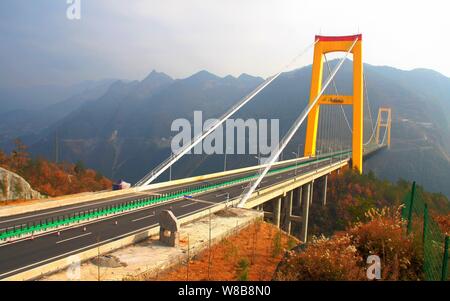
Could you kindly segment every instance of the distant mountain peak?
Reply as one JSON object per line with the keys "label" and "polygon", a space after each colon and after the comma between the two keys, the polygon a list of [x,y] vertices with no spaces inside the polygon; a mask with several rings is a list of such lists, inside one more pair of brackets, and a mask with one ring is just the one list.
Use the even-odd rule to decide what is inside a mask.
{"label": "distant mountain peak", "polygon": [[207,80],[215,80],[220,79],[220,77],[205,70],[202,70],[194,74],[187,78],[187,79],[192,80],[206,81]]}
{"label": "distant mountain peak", "polygon": [[238,78],[240,80],[262,80],[262,78],[257,76],[253,76],[246,73],[242,73]]}
{"label": "distant mountain peak", "polygon": [[225,80],[235,80],[236,78],[235,77],[231,75],[228,75],[223,78]]}
{"label": "distant mountain peak", "polygon": [[157,72],[157,71],[153,69],[149,75],[147,75],[147,77],[142,80],[142,82],[155,81],[155,80],[162,81],[160,80],[168,81],[172,81],[173,79],[168,75],[162,72]]}

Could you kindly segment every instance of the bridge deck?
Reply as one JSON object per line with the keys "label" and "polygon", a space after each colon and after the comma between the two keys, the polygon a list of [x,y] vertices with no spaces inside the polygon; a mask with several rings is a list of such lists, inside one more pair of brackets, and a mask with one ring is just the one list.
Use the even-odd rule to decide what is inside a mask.
{"label": "bridge deck", "polygon": [[[211,210],[220,205],[238,200],[246,186],[246,181],[237,184],[210,190],[200,194],[196,194],[193,199],[181,198],[136,210],[88,222],[65,229],[61,229],[58,236],[56,230],[36,235],[33,239],[25,238],[7,243],[0,244],[0,278],[6,278],[19,273],[77,253],[120,238],[158,227],[158,214],[163,210],[171,210],[179,218],[195,215],[200,212]],[[321,176],[345,165],[349,159],[339,155],[321,161],[307,160],[301,164],[293,166],[291,162],[285,164],[281,163],[280,167],[290,166],[289,169],[271,174],[265,177],[260,186],[249,201],[248,206],[252,207],[268,200],[275,193],[279,194],[284,188],[302,184],[300,179],[310,180]],[[154,194],[174,192],[191,187],[199,186],[200,182],[165,187],[160,189],[124,195],[87,203],[82,205],[71,205],[63,208],[51,209],[0,218],[0,229],[9,227],[14,225],[31,223],[37,220],[50,219],[56,216],[69,215],[80,210],[89,210],[101,206],[118,204],[142,198],[142,193],[150,193]],[[255,174],[255,171],[246,171],[202,182],[211,185]],[[291,183],[293,178],[298,178],[295,184]],[[316,171],[321,170],[325,173],[320,173]]]}

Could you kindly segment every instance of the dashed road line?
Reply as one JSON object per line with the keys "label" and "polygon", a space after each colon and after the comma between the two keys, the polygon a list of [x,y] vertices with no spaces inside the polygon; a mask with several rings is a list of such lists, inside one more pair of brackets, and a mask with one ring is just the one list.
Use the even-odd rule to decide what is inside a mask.
{"label": "dashed road line", "polygon": [[88,232],[90,233],[86,233],[78,236],[73,237],[63,240],[57,241],[56,244],[57,244],[73,240],[79,238],[93,234],[91,233],[93,232]]}
{"label": "dashed road line", "polygon": [[152,217],[153,217],[156,215],[154,214],[146,216],[140,218],[134,219],[131,221],[134,222],[139,221],[145,219]]}

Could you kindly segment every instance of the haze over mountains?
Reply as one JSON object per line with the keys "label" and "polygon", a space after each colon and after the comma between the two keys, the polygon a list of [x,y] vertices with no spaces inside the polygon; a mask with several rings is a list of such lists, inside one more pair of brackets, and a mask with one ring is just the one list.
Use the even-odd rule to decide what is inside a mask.
{"label": "haze over mountains", "polygon": [[[205,119],[218,116],[262,82],[262,78],[248,75],[219,77],[206,71],[201,71],[187,78],[175,80],[163,73],[152,71],[144,80],[130,82],[111,80],[92,83],[89,87],[64,95],[64,101],[49,100],[39,108],[35,106],[30,108],[6,106],[0,118],[0,140],[3,148],[7,148],[12,138],[21,137],[30,147],[31,153],[55,159],[55,142],[59,143],[59,160],[75,161],[81,160],[91,167],[114,179],[123,178],[128,181],[135,182],[170,154],[170,139],[174,134],[170,128],[173,120],[179,118],[193,119],[193,111],[202,110]],[[389,67],[378,67],[365,64],[365,71],[369,99],[374,115],[382,105],[393,107],[392,150],[382,152],[365,163],[365,170],[372,170],[379,176],[394,181],[400,177],[417,181],[429,190],[450,195],[450,156],[450,79],[432,70],[420,69],[404,71]],[[307,104],[309,93],[311,65],[282,75],[237,114],[234,118],[280,118],[280,138]],[[178,177],[223,170],[223,156],[189,155],[173,167],[173,176]],[[337,76],[336,83],[340,93],[351,93],[351,64],[347,61]],[[233,155],[228,158],[228,169],[257,163],[254,156],[241,156]],[[303,133],[299,133],[286,152],[286,159],[303,142]],[[1,103],[6,102],[7,96],[0,94]]]}
{"label": "haze over mountains", "polygon": [[12,140],[17,137],[21,137],[26,142],[32,143],[39,133],[77,108],[83,103],[90,100],[94,100],[103,95],[115,80],[111,79],[97,81],[87,81],[71,86],[46,86],[32,87],[25,89],[20,88],[10,89],[0,89],[0,101],[2,105],[0,107],[0,148],[6,150],[10,150],[12,146]]}

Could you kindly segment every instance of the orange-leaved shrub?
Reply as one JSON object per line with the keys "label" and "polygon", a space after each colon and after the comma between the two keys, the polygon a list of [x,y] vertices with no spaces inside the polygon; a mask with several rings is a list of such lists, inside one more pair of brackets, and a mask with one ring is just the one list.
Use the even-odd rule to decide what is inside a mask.
{"label": "orange-leaved shrub", "polygon": [[400,206],[398,209],[386,207],[379,209],[373,208],[366,212],[368,222],[364,223],[359,222],[349,229],[348,232],[351,238],[351,242],[356,248],[361,257],[366,258],[371,255],[378,255],[381,260],[381,271],[383,280],[419,280],[423,277],[421,273],[423,264],[422,257],[423,253],[418,238],[411,235],[407,236],[405,230],[405,222],[401,219]]}
{"label": "orange-leaved shrub", "polygon": [[438,224],[441,231],[447,235],[450,235],[450,213],[446,215],[433,215],[433,217],[434,221]]}
{"label": "orange-leaved shrub", "polygon": [[276,273],[275,278],[277,280],[356,280],[362,279],[364,272],[361,267],[363,259],[357,252],[356,248],[351,243],[351,239],[348,234],[340,233],[329,239],[323,236],[318,238],[314,237],[304,252],[300,252],[290,251],[285,261],[281,264]]}
{"label": "orange-leaved shrub", "polygon": [[303,251],[290,251],[277,270],[274,279],[279,280],[367,280],[366,271],[368,265],[365,260],[371,255],[379,255],[381,262],[381,268],[382,280],[422,280],[422,255],[420,245],[415,237],[406,235],[404,223],[401,218],[399,209],[385,208],[380,209],[371,209],[365,213],[368,221],[356,223],[344,232],[338,232],[329,239],[324,237],[314,238],[306,246]]}

